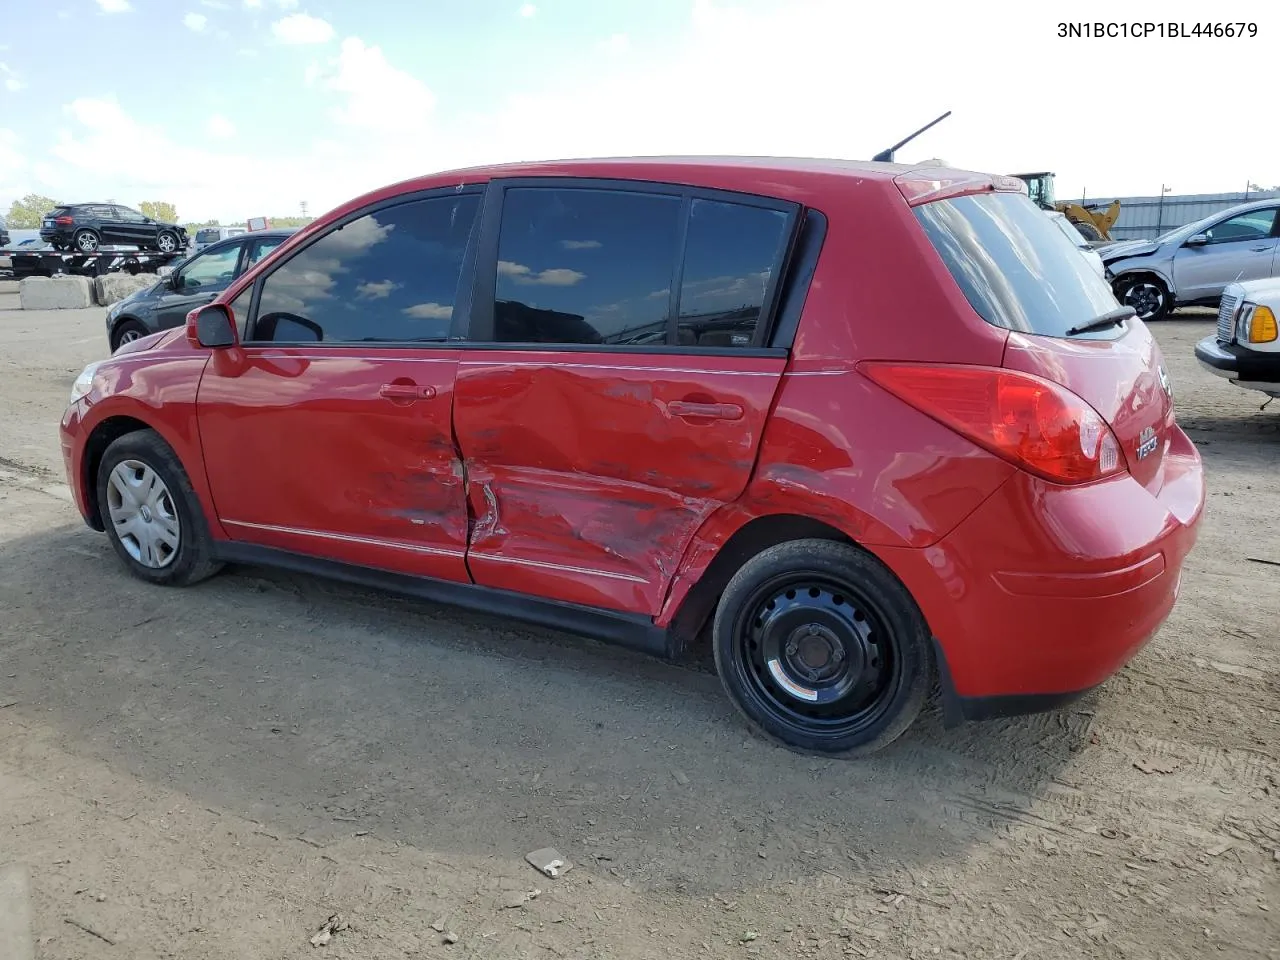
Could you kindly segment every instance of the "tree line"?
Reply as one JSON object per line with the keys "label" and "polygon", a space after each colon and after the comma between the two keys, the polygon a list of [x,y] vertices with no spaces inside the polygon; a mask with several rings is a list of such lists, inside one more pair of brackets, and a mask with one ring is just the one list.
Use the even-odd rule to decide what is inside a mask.
{"label": "tree line", "polygon": [[[36,194],[29,194],[12,202],[5,218],[9,229],[38,229],[41,223],[43,216],[61,204],[52,198]],[[178,223],[178,214],[174,204],[164,201],[142,201],[136,206],[142,214],[155,220],[170,223]],[[303,226],[311,222],[313,217],[286,216],[266,218],[273,226],[282,227]],[[216,219],[204,221],[182,223],[188,230],[225,225]]]}

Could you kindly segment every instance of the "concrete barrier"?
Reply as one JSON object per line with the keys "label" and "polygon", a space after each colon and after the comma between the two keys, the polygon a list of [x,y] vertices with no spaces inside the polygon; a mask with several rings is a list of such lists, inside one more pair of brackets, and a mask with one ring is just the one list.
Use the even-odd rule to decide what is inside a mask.
{"label": "concrete barrier", "polygon": [[92,306],[91,285],[87,278],[75,276],[59,276],[54,278],[28,277],[20,281],[20,302],[24,310],[81,309]]}
{"label": "concrete barrier", "polygon": [[106,306],[116,302],[139,290],[147,288],[156,282],[157,278],[151,274],[132,275],[125,273],[113,273],[94,278],[93,282],[94,296],[97,303]]}

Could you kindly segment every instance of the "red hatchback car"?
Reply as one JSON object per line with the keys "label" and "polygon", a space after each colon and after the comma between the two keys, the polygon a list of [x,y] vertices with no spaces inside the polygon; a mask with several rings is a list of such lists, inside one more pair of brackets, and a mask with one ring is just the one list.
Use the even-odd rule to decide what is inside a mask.
{"label": "red hatchback car", "polygon": [[61,426],[68,476],[80,510],[138,577],[157,584],[193,584],[230,562],[271,564],[399,590],[669,654],[707,635],[728,696],[756,728],[799,751],[867,753],[899,736],[938,686],[946,723],[1051,708],[1102,682],[1140,649],[1171,611],[1205,500],[1199,453],[1176,423],[1170,384],[1154,339],[1027,195],[1021,181],[954,170],[826,160],[674,158],[558,162],[463,170],[406,181],[352,200],[295,235],[179,328],[137,340],[83,371]]}

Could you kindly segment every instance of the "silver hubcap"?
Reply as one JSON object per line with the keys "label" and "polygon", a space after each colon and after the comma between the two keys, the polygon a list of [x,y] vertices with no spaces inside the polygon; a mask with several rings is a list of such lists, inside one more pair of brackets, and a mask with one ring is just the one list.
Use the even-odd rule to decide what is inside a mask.
{"label": "silver hubcap", "polygon": [[165,484],[154,470],[139,460],[121,461],[111,472],[107,486],[108,509],[115,533],[131,557],[146,567],[157,569],[165,567],[176,557],[181,541],[180,524],[172,497]]}
{"label": "silver hubcap", "polygon": [[97,248],[97,239],[92,233],[82,233],[79,237],[77,242],[80,249],[87,252],[91,252]]}
{"label": "silver hubcap", "polygon": [[158,240],[158,246],[162,252],[172,252],[176,245],[174,238],[168,234],[162,234]]}

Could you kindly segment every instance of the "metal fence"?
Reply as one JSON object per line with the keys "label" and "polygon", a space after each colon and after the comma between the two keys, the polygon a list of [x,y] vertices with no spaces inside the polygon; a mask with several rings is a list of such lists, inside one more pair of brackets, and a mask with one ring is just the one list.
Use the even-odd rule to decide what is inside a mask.
{"label": "metal fence", "polygon": [[[1280,197],[1280,191],[1254,191],[1247,194],[1243,192],[1211,194],[1120,197],[1121,207],[1118,221],[1110,232],[1114,239],[1151,239],[1164,232],[1195,221],[1243,202]],[[1073,202],[1086,203],[1104,209],[1116,198],[1090,197]]]}

